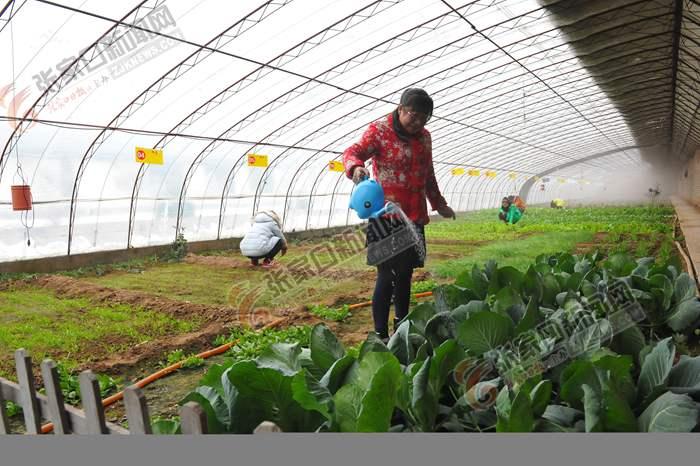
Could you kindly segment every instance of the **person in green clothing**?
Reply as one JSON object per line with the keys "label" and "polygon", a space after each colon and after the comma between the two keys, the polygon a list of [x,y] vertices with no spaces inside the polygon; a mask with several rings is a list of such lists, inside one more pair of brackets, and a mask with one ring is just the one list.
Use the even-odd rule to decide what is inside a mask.
{"label": "person in green clothing", "polygon": [[562,209],[565,207],[565,202],[564,200],[559,198],[555,198],[550,202],[550,206],[551,208]]}
{"label": "person in green clothing", "polygon": [[520,208],[513,202],[507,197],[503,197],[501,208],[499,212],[499,219],[510,225],[517,223],[521,219],[523,214]]}

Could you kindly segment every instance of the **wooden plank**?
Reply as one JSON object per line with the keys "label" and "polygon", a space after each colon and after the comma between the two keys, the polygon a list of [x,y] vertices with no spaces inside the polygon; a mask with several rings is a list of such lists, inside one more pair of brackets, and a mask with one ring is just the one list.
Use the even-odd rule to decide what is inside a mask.
{"label": "wooden plank", "polygon": [[[71,431],[75,434],[88,434],[87,420],[83,411],[71,405],[64,405],[68,418]],[[5,400],[21,404],[21,398],[20,387],[16,383],[0,377],[0,389],[2,392]],[[129,431],[118,425],[108,422],[106,424],[110,434],[128,435]],[[47,413],[50,411],[48,398],[44,395],[38,393],[36,396],[39,402],[42,413]]]}
{"label": "wooden plank", "polygon": [[36,391],[32,372],[31,359],[24,349],[18,349],[15,353],[15,360],[16,368],[20,389],[26,430],[28,434],[39,434],[41,431],[41,413],[38,401],[36,397]]}
{"label": "wooden plank", "polygon": [[195,401],[189,401],[180,410],[182,434],[207,434],[207,428],[206,415],[201,407]]}
{"label": "wooden plank", "polygon": [[48,400],[48,410],[49,418],[53,424],[53,433],[60,435],[67,434],[71,432],[65,407],[63,394],[61,390],[58,370],[55,363],[49,359],[45,359],[41,365],[41,370],[45,389]]}
{"label": "wooden plank", "polygon": [[281,428],[273,422],[268,421],[264,421],[258,425],[253,432],[254,434],[269,433],[277,433],[282,432]]}
{"label": "wooden plank", "polygon": [[129,423],[129,430],[131,434],[135,434],[148,435],[152,434],[152,429],[145,395],[141,389],[135,385],[127,387],[124,391],[124,400],[127,418]]}
{"label": "wooden plank", "polygon": [[87,421],[87,426],[88,434],[104,434],[108,433],[105,421],[104,406],[103,408],[97,377],[89,370],[85,370],[79,376],[79,382],[83,409],[85,413]]}
{"label": "wooden plank", "polygon": [[[7,434],[11,433],[9,428],[9,424],[8,419],[6,413],[5,403],[5,399],[3,395],[3,391],[4,390],[0,389],[0,435]],[[0,383],[1,385],[1,380]]]}

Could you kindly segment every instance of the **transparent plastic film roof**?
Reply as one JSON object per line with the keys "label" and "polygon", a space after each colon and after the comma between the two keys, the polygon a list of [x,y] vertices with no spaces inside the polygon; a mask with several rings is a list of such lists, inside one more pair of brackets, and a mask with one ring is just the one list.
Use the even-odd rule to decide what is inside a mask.
{"label": "transparent plastic film roof", "polygon": [[[633,177],[663,169],[693,154],[698,144],[700,5],[694,1],[407,0],[379,1],[285,0],[270,1],[170,0],[128,2],[15,0],[0,2],[0,259],[4,261],[171,243],[179,230],[190,241],[242,236],[255,210],[274,209],[282,216],[285,232],[358,223],[347,207],[352,184],[334,163],[371,123],[393,111],[406,87],[422,87],[434,97],[435,111],[426,128],[432,133],[434,166],[441,191],[457,212],[496,206],[503,195],[517,193],[541,203],[559,194],[584,201],[622,176]],[[31,185],[32,212],[12,211],[11,186]]]}

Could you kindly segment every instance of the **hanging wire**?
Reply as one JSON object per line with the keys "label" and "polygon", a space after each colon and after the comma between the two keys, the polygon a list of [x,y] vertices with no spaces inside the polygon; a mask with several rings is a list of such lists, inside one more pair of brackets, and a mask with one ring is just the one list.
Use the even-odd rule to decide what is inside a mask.
{"label": "hanging wire", "polygon": [[[31,247],[31,237],[30,230],[34,227],[35,219],[33,208],[31,209],[21,211],[20,218],[21,223],[25,231],[25,238],[27,246]],[[12,88],[13,96],[12,105],[16,105],[16,86],[15,63],[14,31],[13,22],[10,20],[11,55],[12,77]],[[16,160],[16,170],[14,180],[19,179],[19,185],[27,185],[29,184],[23,171],[19,155],[18,145],[14,145],[14,153]],[[16,114],[16,109],[13,108],[14,114]],[[31,222],[30,219],[30,213],[31,215]]]}
{"label": "hanging wire", "polygon": [[[20,215],[21,223],[25,230],[25,237],[28,248],[31,245],[31,240],[30,229],[34,227],[35,218],[33,208],[31,209],[22,211]],[[28,185],[19,157],[19,153],[17,147],[14,148],[17,163],[17,167],[15,175],[15,179],[19,179],[19,185]],[[31,213],[31,221],[29,219]]]}
{"label": "hanging wire", "polygon": [[[526,105],[526,92],[524,87],[522,90],[522,105],[521,103],[522,111],[522,126],[523,134],[527,134],[527,128]],[[514,192],[518,192],[518,185],[517,176],[513,179],[514,187]]]}

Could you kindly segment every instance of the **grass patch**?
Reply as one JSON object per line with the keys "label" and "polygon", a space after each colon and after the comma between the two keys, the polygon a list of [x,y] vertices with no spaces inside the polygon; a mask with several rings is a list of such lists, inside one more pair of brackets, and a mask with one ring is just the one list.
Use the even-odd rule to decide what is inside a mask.
{"label": "grass patch", "polygon": [[[572,251],[577,243],[591,241],[595,233],[604,232],[609,234],[604,243],[600,244],[600,249],[607,252],[629,252],[636,256],[652,255],[659,243],[658,255],[662,260],[672,254],[673,208],[665,206],[633,206],[629,207],[587,207],[568,209],[529,208],[521,221],[515,225],[507,225],[497,220],[497,210],[493,209],[464,214],[456,221],[443,221],[431,223],[426,229],[426,239],[444,239],[479,242],[494,241],[471,250],[460,259],[433,262],[430,266],[439,277],[454,277],[465,268],[476,264],[481,265],[489,259],[495,259],[501,266],[510,265],[524,270],[538,254],[562,251]],[[433,250],[433,245],[428,246],[428,261]]]}
{"label": "grass patch", "polygon": [[594,237],[591,232],[583,231],[581,232],[568,232],[546,233],[516,240],[502,240],[494,242],[480,248],[473,253],[463,258],[444,262],[437,264],[434,271],[438,276],[454,278],[466,269],[471,269],[473,265],[481,266],[489,260],[495,260],[499,266],[512,266],[524,272],[539,254],[552,253],[562,251],[571,251],[577,243],[589,241]]}
{"label": "grass patch", "polygon": [[336,321],[336,322],[345,320],[347,318],[352,315],[351,314],[348,303],[338,308],[332,308],[325,305],[313,305],[309,307],[309,312],[318,317],[327,320]]}
{"label": "grass patch", "polygon": [[141,309],[134,309],[126,305],[95,305],[86,298],[60,299],[43,289],[24,288],[0,293],[0,376],[14,378],[13,352],[18,348],[26,348],[36,362],[48,357],[60,361],[69,373],[79,364],[103,358],[139,343],[174,333],[185,333],[195,329],[199,323],[180,321],[159,313]]}
{"label": "grass patch", "polygon": [[176,300],[215,306],[237,306],[235,299],[245,287],[262,289],[256,306],[272,307],[287,307],[306,304],[310,302],[323,302],[330,296],[350,293],[362,285],[358,280],[349,277],[343,280],[326,278],[322,275],[303,278],[298,275],[289,273],[282,267],[272,270],[245,268],[223,268],[197,264],[176,263],[153,266],[137,274],[125,272],[112,273],[99,277],[86,277],[84,280],[106,287],[131,290]]}
{"label": "grass patch", "polygon": [[452,239],[468,241],[491,241],[505,239],[513,239],[527,233],[561,232],[570,231],[636,233],[650,233],[654,232],[671,233],[674,210],[666,206],[633,206],[629,207],[584,207],[568,209],[528,208],[522,220],[515,225],[507,225],[497,219],[498,209],[489,209],[460,214],[457,221],[444,220],[430,223],[426,228],[426,239]]}
{"label": "grass patch", "polygon": [[204,265],[180,263],[158,264],[136,273],[124,272],[117,272],[98,277],[86,277],[85,280],[106,287],[132,290],[178,300],[210,305],[226,305],[228,293],[233,282],[243,274],[248,274],[252,272],[233,269],[219,269],[215,271],[210,267]]}

